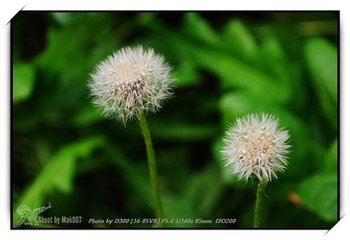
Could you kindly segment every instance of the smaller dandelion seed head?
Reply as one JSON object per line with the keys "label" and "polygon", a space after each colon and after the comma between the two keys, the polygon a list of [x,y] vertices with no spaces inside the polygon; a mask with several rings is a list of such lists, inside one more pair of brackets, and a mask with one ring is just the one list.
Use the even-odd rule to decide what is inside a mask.
{"label": "smaller dandelion seed head", "polygon": [[238,179],[248,180],[251,177],[255,175],[260,181],[270,181],[274,178],[277,178],[276,173],[284,170],[288,164],[286,155],[289,151],[290,145],[286,144],[289,137],[288,131],[278,128],[278,120],[270,114],[263,114],[259,115],[251,114],[237,119],[235,125],[230,128],[226,133],[224,140],[224,146],[221,152],[226,162],[226,166],[232,168],[232,173],[236,175]]}
{"label": "smaller dandelion seed head", "polygon": [[171,96],[171,87],[172,82],[171,67],[167,64],[162,56],[155,54],[154,49],[145,49],[141,46],[133,48],[126,47],[116,52],[100,63],[96,68],[92,74],[90,74],[91,79],[89,85],[94,104],[100,107],[105,115],[121,120],[124,124],[128,120],[135,117],[139,112],[154,112],[160,109],[162,102]]}

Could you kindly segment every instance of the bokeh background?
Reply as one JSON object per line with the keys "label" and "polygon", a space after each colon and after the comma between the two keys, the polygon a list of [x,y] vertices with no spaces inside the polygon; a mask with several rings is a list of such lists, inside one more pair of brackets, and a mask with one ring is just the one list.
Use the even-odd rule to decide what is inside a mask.
{"label": "bokeh background", "polygon": [[158,164],[158,170],[165,218],[213,219],[222,218],[236,219],[236,224],[168,224],[168,228],[251,228],[257,182],[253,179],[247,183],[237,182],[224,165],[219,152],[224,131],[240,116],[250,113],[268,112],[278,116],[281,125],[290,131],[292,149],[287,170],[267,186],[263,212],[263,225],[267,228],[331,228],[338,219],[338,170],[338,38],[339,12],[99,12],[95,13],[77,12],[32,12],[22,11],[11,21],[12,73],[11,179],[13,227],[26,227],[17,225],[19,218],[16,208],[23,203],[33,209],[51,204],[52,208],[39,215],[44,216],[82,216],[82,224],[40,224],[41,228],[151,228],[149,224],[124,225],[88,224],[88,218],[102,219],[154,217],[145,149],[140,129],[136,121],[129,122],[125,127],[118,122],[102,117],[92,105],[87,85],[90,73],[99,62],[121,47],[140,44],[162,54],[173,67],[176,80],[173,98],[166,102],[158,113],[148,116]]}

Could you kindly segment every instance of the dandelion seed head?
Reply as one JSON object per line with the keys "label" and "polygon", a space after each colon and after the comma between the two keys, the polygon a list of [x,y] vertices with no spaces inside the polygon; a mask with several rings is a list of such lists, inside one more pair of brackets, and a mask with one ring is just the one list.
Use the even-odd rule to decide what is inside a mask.
{"label": "dandelion seed head", "polygon": [[91,79],[89,85],[94,104],[101,108],[104,115],[120,120],[124,123],[128,120],[136,117],[139,112],[155,112],[160,109],[163,101],[171,96],[171,85],[172,83],[171,68],[165,61],[163,56],[156,54],[153,49],[145,49],[141,46],[133,48],[126,47],[116,52],[102,61],[90,75]]}
{"label": "dandelion seed head", "polygon": [[259,115],[255,114],[251,114],[236,120],[235,125],[230,128],[226,133],[224,140],[224,146],[221,152],[226,162],[226,166],[231,168],[234,175],[236,175],[239,180],[248,180],[250,177],[255,176],[261,181],[270,181],[274,178],[277,178],[276,173],[284,170],[288,164],[286,155],[289,151],[290,146],[286,143],[289,138],[288,131],[278,128],[278,120],[270,114],[264,114]]}

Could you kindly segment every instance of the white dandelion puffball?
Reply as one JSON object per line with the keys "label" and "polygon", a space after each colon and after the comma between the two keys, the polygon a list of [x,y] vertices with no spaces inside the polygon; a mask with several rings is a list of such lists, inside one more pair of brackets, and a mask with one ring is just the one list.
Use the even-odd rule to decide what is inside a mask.
{"label": "white dandelion puffball", "polygon": [[287,159],[286,155],[290,146],[286,143],[289,138],[288,132],[278,128],[278,120],[270,114],[263,114],[259,115],[255,114],[251,114],[237,119],[235,125],[230,128],[226,133],[224,140],[224,146],[221,152],[226,162],[226,166],[232,168],[232,173],[236,175],[239,180],[247,180],[254,175],[261,181],[271,181],[272,177],[277,178],[276,172],[281,172],[287,167]]}
{"label": "white dandelion puffball", "polygon": [[126,47],[116,52],[108,57],[97,66],[94,72],[90,75],[91,79],[89,85],[91,94],[94,99],[94,104],[102,108],[103,114],[120,120],[124,123],[129,119],[133,118],[142,112],[154,112],[160,109],[162,101],[168,98],[171,94],[171,86],[172,80],[171,71],[171,67],[167,64],[162,56],[155,54],[153,49],[145,49],[141,46],[133,48]]}

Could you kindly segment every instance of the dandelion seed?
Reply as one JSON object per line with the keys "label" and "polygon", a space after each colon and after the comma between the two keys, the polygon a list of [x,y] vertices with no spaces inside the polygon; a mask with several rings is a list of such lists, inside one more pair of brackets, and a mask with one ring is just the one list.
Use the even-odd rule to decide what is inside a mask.
{"label": "dandelion seed", "polygon": [[[91,75],[91,79],[89,83],[90,91],[96,105],[101,108],[104,114],[117,119],[125,124],[127,120],[136,117],[139,121],[140,126],[145,143],[152,190],[152,194],[155,211],[155,215],[159,220],[162,219],[162,205],[159,190],[155,156],[151,136],[145,116],[145,112],[154,112],[161,108],[161,103],[171,95],[171,82],[172,84],[171,68],[165,61],[163,57],[154,53],[153,49],[144,49],[140,46],[135,48],[126,47],[116,52],[100,63]],[[155,226],[160,228],[163,222],[160,221]]]}
{"label": "dandelion seed", "polygon": [[171,86],[172,80],[171,71],[171,67],[167,64],[162,56],[155,54],[153,49],[145,49],[141,46],[133,48],[127,47],[116,52],[100,63],[95,70],[90,76],[91,80],[89,84],[91,94],[94,99],[93,103],[101,108],[104,115],[117,119],[124,123],[128,120],[135,117],[140,113],[151,112],[155,112],[161,108],[161,103],[171,95]]}
{"label": "dandelion seed", "polygon": [[273,177],[277,178],[276,173],[284,170],[288,164],[286,155],[290,146],[286,143],[289,138],[288,132],[278,128],[278,120],[271,115],[267,114],[258,115],[252,114],[247,116],[237,119],[235,125],[228,130],[224,139],[224,146],[221,152],[226,162],[226,165],[231,168],[233,173],[240,179],[247,180],[254,175],[261,181],[271,181]]}

